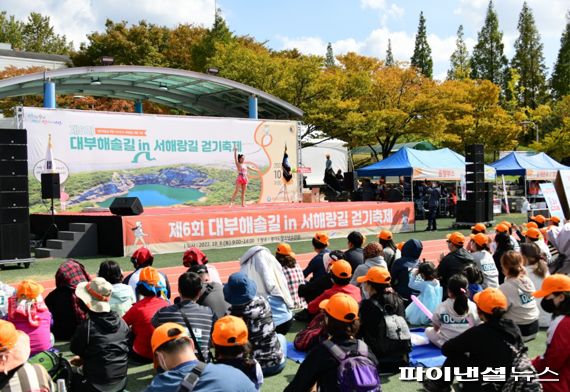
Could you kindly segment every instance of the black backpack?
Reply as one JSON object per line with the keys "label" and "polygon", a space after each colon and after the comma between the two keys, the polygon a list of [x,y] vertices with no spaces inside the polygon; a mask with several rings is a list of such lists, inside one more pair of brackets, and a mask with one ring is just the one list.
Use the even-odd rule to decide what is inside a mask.
{"label": "black backpack", "polygon": [[387,353],[392,357],[401,357],[407,359],[412,347],[411,340],[411,335],[408,324],[403,316],[398,315],[390,304],[381,305],[376,299],[372,299],[372,303],[381,311],[383,318],[381,322],[385,322],[385,334],[384,339],[386,340],[385,351]]}

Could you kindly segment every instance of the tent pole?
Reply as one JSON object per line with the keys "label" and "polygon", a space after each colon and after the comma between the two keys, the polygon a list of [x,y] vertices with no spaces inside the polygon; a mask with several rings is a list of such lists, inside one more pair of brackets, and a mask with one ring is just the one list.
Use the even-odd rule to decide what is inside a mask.
{"label": "tent pole", "polygon": [[414,195],[413,176],[410,177],[411,181],[411,198],[413,206],[414,216],[414,233],[416,230],[416,222],[417,218],[415,212],[415,206]]}

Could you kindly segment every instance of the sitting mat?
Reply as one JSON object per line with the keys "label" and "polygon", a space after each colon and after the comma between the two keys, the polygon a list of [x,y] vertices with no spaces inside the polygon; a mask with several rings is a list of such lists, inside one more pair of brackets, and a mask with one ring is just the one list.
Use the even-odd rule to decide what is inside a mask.
{"label": "sitting mat", "polygon": [[409,356],[410,365],[416,367],[438,367],[442,366],[446,358],[438,347],[430,343],[429,345],[414,346]]}
{"label": "sitting mat", "polygon": [[302,363],[305,358],[307,354],[307,352],[302,352],[295,349],[293,342],[288,342],[287,345],[287,357],[291,360],[297,363]]}

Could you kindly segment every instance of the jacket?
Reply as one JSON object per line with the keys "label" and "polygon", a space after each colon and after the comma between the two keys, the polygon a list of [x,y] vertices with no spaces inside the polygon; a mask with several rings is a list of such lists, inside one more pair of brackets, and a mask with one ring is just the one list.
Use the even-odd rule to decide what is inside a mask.
{"label": "jacket", "polygon": [[332,287],[333,283],[329,274],[325,274],[318,278],[316,278],[309,282],[298,287],[298,293],[300,297],[304,298],[307,303],[311,302],[313,300],[324,292]]}
{"label": "jacket", "polygon": [[498,288],[499,284],[498,280],[499,274],[493,258],[490,252],[483,250],[472,253],[473,258],[475,263],[483,275],[483,281],[482,286],[484,289],[488,287],[494,288]]}
{"label": "jacket", "polygon": [[[537,265],[529,265],[525,266],[525,269],[529,278],[533,283],[535,288],[538,289],[542,287],[542,284],[545,278],[550,275],[547,271],[544,277],[541,277],[537,274],[535,272]],[[534,300],[539,311],[539,327],[543,328],[547,328],[550,326],[552,319],[552,314],[545,312],[539,304],[539,301]]]}
{"label": "jacket", "polygon": [[114,312],[97,313],[89,312],[89,318],[78,327],[70,343],[70,351],[79,356],[83,361],[83,371],[85,379],[93,385],[103,385],[116,383],[126,380],[127,373],[129,346],[129,329],[125,322]]}
{"label": "jacket", "polygon": [[504,316],[504,318],[512,320],[516,325],[528,325],[539,319],[539,312],[536,301],[532,294],[536,290],[534,285],[528,276],[525,275],[518,278],[512,278],[506,277],[504,283],[500,286],[500,290],[506,295],[508,302],[508,309]]}
{"label": "jacket", "polygon": [[361,296],[359,288],[351,284],[349,284],[342,286],[337,284],[333,284],[333,286],[329,289],[324,292],[318,297],[309,303],[307,309],[309,313],[314,315],[318,313],[320,309],[319,306],[320,302],[331,297],[335,294],[339,293],[343,293],[349,295],[354,298],[357,302],[361,302]]}
{"label": "jacket", "polygon": [[327,274],[327,271],[324,264],[323,257],[324,253],[330,253],[330,250],[325,248],[312,258],[307,266],[303,271],[305,278],[312,274],[311,281],[316,279]]}
{"label": "jacket", "polygon": [[345,261],[346,261],[351,265],[353,273],[357,268],[360,265],[364,263],[364,259],[363,250],[362,248],[353,248],[349,249],[345,252],[343,257]]}
{"label": "jacket", "polygon": [[240,271],[244,273],[251,279],[255,281],[257,288],[257,295],[267,298],[271,296],[281,297],[289,309],[293,308],[294,304],[288,288],[287,281],[283,272],[281,265],[273,255],[267,248],[260,246],[254,246],[244,253],[240,260]]}
{"label": "jacket", "polygon": [[370,268],[377,266],[378,267],[388,268],[386,262],[382,256],[379,256],[367,259],[366,259],[364,263],[358,266],[354,272],[350,282],[353,285],[361,288],[361,294],[363,297],[362,285],[357,280],[358,277],[365,276]]}
{"label": "jacket", "polygon": [[128,285],[119,283],[113,285],[113,287],[110,302],[111,310],[115,312],[120,316],[124,315],[136,301],[135,295],[133,289]]}
{"label": "jacket", "polygon": [[412,269],[417,267],[423,248],[421,241],[414,239],[409,239],[404,245],[401,252],[402,257],[394,261],[391,271],[390,270],[392,281],[392,286],[404,300],[410,301],[410,296],[417,293],[410,288],[409,287],[409,273]]}
{"label": "jacket", "polygon": [[536,357],[532,362],[538,373],[543,372],[547,367],[558,374],[558,376],[554,376],[550,374],[546,374],[543,378],[558,378],[559,382],[542,382],[543,392],[568,392],[570,389],[570,316],[566,315],[562,315],[556,317],[552,322],[547,332],[547,347],[545,353],[541,356]]}
{"label": "jacket", "polygon": [[467,265],[475,263],[473,257],[465,248],[461,247],[455,251],[453,251],[444,256],[437,268],[437,273],[440,278],[440,282],[443,289],[443,295],[444,299],[447,298],[447,281],[454,275],[462,272]]}

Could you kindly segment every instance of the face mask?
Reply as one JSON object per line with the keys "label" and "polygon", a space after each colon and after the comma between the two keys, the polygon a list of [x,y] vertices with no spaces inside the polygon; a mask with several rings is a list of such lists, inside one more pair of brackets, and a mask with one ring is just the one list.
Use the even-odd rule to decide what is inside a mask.
{"label": "face mask", "polygon": [[158,364],[162,370],[167,371],[169,370],[167,366],[166,365],[166,361],[164,360],[164,356],[161,354],[157,354],[157,356]]}
{"label": "face mask", "polygon": [[540,305],[544,311],[548,313],[553,313],[555,310],[556,308],[553,297],[552,299],[543,298],[540,303]]}

